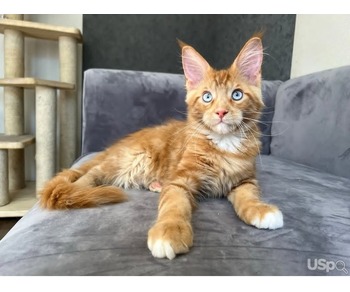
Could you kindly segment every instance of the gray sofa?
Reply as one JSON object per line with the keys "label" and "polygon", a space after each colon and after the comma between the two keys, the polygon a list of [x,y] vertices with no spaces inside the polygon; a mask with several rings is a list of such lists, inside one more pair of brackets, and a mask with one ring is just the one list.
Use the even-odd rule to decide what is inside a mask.
{"label": "gray sofa", "polygon": [[[37,204],[24,216],[0,242],[0,275],[326,275],[345,276],[350,269],[350,66],[321,72],[286,81],[263,81],[263,94],[266,106],[262,119],[263,142],[262,153],[257,159],[258,175],[265,201],[278,205],[284,214],[284,228],[275,230],[260,230],[247,225],[237,218],[230,203],[224,199],[209,199],[201,201],[193,217],[194,245],[188,254],[181,255],[172,260],[154,258],[147,247],[147,231],[156,218],[158,194],[147,191],[128,190],[129,201],[119,204],[79,210],[55,211],[42,210]],[[184,118],[186,110],[184,100],[184,80],[182,75],[144,72],[92,69],[84,73],[82,156],[75,165],[87,160],[118,138],[146,126],[160,123],[169,117]]]}

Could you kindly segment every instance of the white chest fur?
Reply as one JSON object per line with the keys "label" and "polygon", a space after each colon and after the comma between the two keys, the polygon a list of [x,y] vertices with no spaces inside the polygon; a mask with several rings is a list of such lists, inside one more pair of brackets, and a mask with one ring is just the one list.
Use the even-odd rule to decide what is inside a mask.
{"label": "white chest fur", "polygon": [[207,138],[213,142],[219,149],[226,151],[235,153],[239,152],[241,144],[242,138],[241,136],[237,135],[228,134],[226,135],[222,135],[214,133],[207,134]]}

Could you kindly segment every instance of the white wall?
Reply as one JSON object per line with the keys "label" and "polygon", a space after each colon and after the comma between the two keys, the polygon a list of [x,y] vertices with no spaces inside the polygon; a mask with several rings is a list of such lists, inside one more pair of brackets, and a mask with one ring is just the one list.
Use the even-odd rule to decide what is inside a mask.
{"label": "white wall", "polygon": [[291,77],[296,77],[314,72],[333,68],[346,65],[350,65],[350,14],[346,15],[337,14],[317,15],[298,14],[296,18],[296,23],[291,72]]}
{"label": "white wall", "polygon": [[[58,43],[55,41],[40,40],[29,38],[25,38],[25,76],[51,80],[59,80],[59,70],[58,47]],[[82,14],[58,14],[54,15],[42,14],[26,14],[23,19],[25,20],[77,28],[82,31]],[[33,90],[25,90],[25,132],[28,134],[35,134],[35,102]],[[34,158],[36,146],[32,145],[25,150],[26,168],[26,180],[35,180],[35,165]],[[79,44],[78,51],[78,82],[77,86],[79,99],[78,104],[79,111],[78,116],[78,129],[80,129],[80,105],[82,77],[82,48]],[[3,93],[3,89],[0,87],[0,133],[4,133]],[[3,48],[3,35],[0,35],[0,78],[4,77]],[[80,131],[78,141],[80,146]]]}

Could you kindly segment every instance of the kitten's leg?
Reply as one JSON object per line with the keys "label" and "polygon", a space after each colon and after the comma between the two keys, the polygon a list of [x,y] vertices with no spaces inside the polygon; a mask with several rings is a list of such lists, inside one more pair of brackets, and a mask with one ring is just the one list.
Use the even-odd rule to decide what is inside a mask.
{"label": "kitten's leg", "polygon": [[149,186],[149,190],[153,192],[158,192],[160,193],[162,189],[162,187],[161,183],[160,183],[157,181],[153,181]]}
{"label": "kitten's leg", "polygon": [[193,235],[191,223],[192,210],[194,206],[193,200],[194,200],[187,187],[178,184],[170,185],[164,187],[161,194],[158,210],[158,217],[156,223],[148,232],[148,247],[151,251],[153,256],[159,258],[166,258],[171,259],[175,258],[176,254],[184,253],[188,252],[193,243]]}
{"label": "kitten's leg", "polygon": [[254,226],[258,228],[269,229],[275,229],[283,227],[283,216],[280,210],[276,206],[264,203],[260,199],[260,193],[257,181],[253,179],[244,182],[240,185],[231,191],[228,196],[228,200],[232,203],[237,214],[240,219],[246,223]]}

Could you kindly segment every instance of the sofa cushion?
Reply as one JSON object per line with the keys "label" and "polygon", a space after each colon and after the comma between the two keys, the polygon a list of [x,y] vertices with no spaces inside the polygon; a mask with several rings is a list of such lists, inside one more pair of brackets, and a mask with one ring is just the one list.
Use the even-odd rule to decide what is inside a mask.
{"label": "sofa cushion", "polygon": [[[82,154],[101,150],[120,138],[144,127],[159,124],[170,118],[181,119],[186,118],[185,89],[184,75],[166,73],[100,69],[90,69],[84,72],[83,107],[82,144]],[[274,101],[277,89],[282,81],[264,81],[262,86],[264,102],[266,106],[263,112],[260,125],[263,132],[262,139],[262,154],[269,154],[270,150],[271,122],[273,114]]]}
{"label": "sofa cushion", "polygon": [[49,211],[40,209],[37,205],[17,223],[14,227],[0,242],[0,275],[340,275],[347,275],[341,270],[334,269],[329,271],[315,269],[314,261],[319,259],[336,262],[343,261],[348,271],[350,266],[349,199],[350,179],[338,177],[298,164],[272,156],[262,156],[258,164],[258,173],[264,200],[279,206],[284,215],[284,228],[275,230],[260,230],[247,225],[237,218],[230,203],[225,199],[209,199],[201,201],[193,217],[194,245],[188,254],[178,256],[173,260],[154,258],[147,247],[147,232],[156,218],[157,212],[158,194],[145,191],[128,190],[129,201],[119,204],[87,209],[60,211]]}
{"label": "sofa cushion", "polygon": [[280,86],[276,96],[275,114],[273,119],[271,153],[274,155],[312,166],[334,174],[350,178],[350,66],[338,68],[315,73],[286,81]]}

